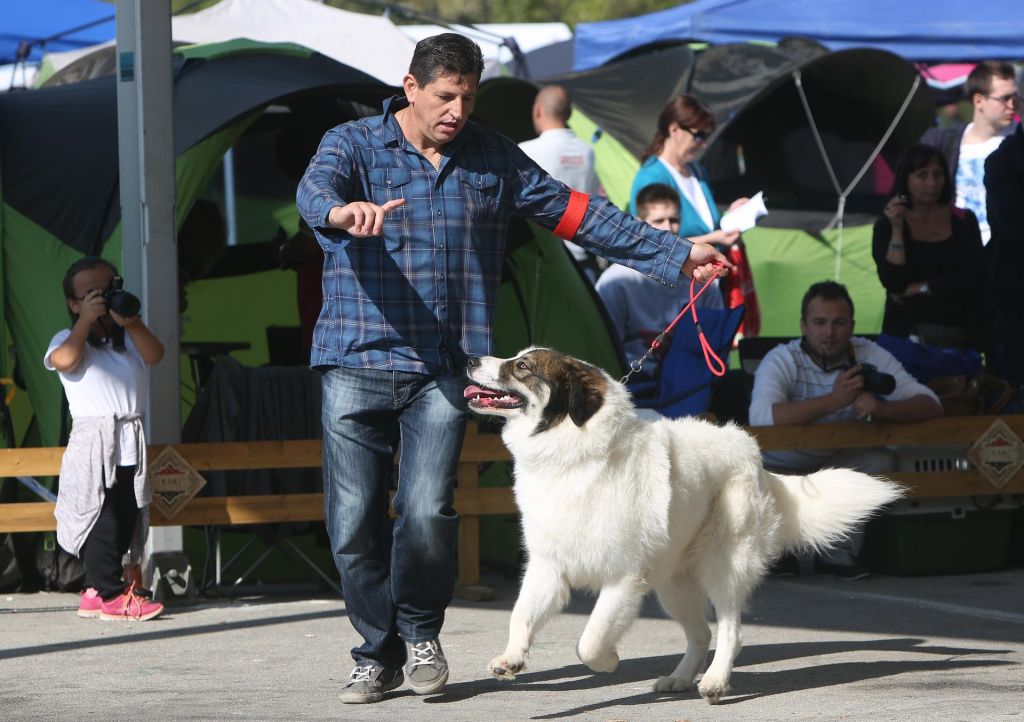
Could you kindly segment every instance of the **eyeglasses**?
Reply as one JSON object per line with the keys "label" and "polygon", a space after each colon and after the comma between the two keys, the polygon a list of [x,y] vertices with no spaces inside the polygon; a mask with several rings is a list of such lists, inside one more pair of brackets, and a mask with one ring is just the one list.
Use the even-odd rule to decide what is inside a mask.
{"label": "eyeglasses", "polygon": [[690,134],[696,142],[705,142],[709,136],[707,132],[703,130],[694,130],[690,128],[680,126],[682,130],[684,130]]}
{"label": "eyeglasses", "polygon": [[997,96],[985,95],[984,97],[998,102],[1004,105],[1012,107],[1018,105],[1021,101],[1021,96],[1017,93],[1012,93],[1001,96]]}

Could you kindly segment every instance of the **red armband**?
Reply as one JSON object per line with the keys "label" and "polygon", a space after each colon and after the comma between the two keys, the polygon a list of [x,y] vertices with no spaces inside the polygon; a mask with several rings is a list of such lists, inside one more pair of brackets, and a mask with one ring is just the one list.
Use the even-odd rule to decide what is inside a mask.
{"label": "red armband", "polygon": [[589,195],[571,189],[569,201],[561,219],[552,233],[563,240],[572,240],[580,226],[584,217],[589,201]]}

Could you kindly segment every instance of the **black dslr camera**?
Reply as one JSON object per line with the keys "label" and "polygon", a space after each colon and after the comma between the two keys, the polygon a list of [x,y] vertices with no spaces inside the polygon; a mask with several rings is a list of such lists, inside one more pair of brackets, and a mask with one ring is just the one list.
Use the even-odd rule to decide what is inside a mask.
{"label": "black dslr camera", "polygon": [[860,366],[861,370],[859,374],[863,376],[865,390],[875,394],[885,396],[895,391],[896,381],[893,375],[879,371],[873,364],[861,363]]}
{"label": "black dslr camera", "polygon": [[139,298],[123,289],[123,280],[122,276],[114,275],[107,288],[102,295],[107,304],[108,309],[113,311],[123,317],[129,318],[138,315],[141,308],[141,303]]}

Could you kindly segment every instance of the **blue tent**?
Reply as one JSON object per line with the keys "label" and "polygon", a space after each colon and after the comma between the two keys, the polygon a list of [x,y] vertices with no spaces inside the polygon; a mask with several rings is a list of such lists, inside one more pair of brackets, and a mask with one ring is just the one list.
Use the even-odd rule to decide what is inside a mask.
{"label": "blue tent", "polygon": [[[65,51],[97,44],[111,39],[114,35],[114,23],[115,9],[113,5],[96,0],[9,0],[3,4],[0,21],[0,64],[14,62],[19,45],[24,42],[32,43],[31,53],[27,59],[39,61],[45,52]],[[44,46],[39,43],[57,35],[62,37],[47,41]],[[67,35],[60,35],[70,30],[77,30]]]}
{"label": "blue tent", "polygon": [[883,49],[913,61],[946,61],[1000,58],[1017,59],[1024,57],[1024,2],[1020,0],[977,0],[966,4],[961,0],[793,0],[699,0],[639,17],[577,25],[575,31],[574,70],[593,68],[631,49],[659,41],[692,40],[720,43],[761,41],[772,42],[795,36],[812,39],[832,50],[866,47]]}

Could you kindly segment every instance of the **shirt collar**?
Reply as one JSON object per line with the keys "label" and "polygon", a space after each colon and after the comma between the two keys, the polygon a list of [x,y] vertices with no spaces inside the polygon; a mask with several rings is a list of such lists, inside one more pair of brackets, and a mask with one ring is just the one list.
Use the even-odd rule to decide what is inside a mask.
{"label": "shirt collar", "polygon": [[394,115],[397,111],[409,106],[408,99],[403,96],[393,96],[384,102],[383,108],[382,141],[385,146],[399,145],[405,140],[397,120]]}

